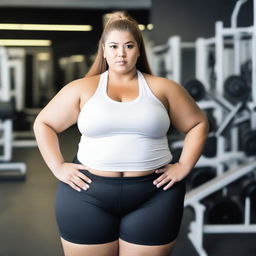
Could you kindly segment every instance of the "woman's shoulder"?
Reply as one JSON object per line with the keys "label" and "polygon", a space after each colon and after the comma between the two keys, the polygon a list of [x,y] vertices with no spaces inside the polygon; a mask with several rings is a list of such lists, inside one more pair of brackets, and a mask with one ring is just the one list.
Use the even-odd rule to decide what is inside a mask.
{"label": "woman's shoulder", "polygon": [[100,75],[96,75],[94,76],[88,77],[84,77],[73,80],[63,86],[62,91],[64,91],[67,93],[76,94],[80,95],[82,92],[82,94],[86,93],[86,94],[96,90],[100,77]]}
{"label": "woman's shoulder", "polygon": [[69,87],[78,88],[88,86],[94,85],[96,82],[97,84],[100,78],[100,75],[96,75],[94,76],[88,77],[84,77],[76,79],[70,82],[65,86]]}
{"label": "woman's shoulder", "polygon": [[84,77],[73,80],[68,83],[62,87],[60,91],[56,94],[61,95],[62,95],[65,97],[67,97],[81,100],[81,97],[88,97],[94,93],[97,87],[100,75],[95,75],[97,76],[88,77]]}

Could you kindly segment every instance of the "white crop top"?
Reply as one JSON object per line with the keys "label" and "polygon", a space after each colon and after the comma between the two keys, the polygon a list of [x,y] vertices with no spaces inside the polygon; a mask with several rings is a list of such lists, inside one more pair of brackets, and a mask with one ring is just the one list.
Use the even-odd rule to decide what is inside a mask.
{"label": "white crop top", "polygon": [[77,159],[84,165],[97,170],[112,171],[145,171],[158,168],[169,163],[173,158],[168,145],[167,134],[170,124],[170,120],[166,109],[162,103],[151,91],[141,72],[137,70],[139,89],[139,96],[132,101],[120,102],[111,99],[107,94],[108,70],[101,74],[97,89],[91,98],[84,104],[79,115],[77,123],[81,136],[78,148]]}

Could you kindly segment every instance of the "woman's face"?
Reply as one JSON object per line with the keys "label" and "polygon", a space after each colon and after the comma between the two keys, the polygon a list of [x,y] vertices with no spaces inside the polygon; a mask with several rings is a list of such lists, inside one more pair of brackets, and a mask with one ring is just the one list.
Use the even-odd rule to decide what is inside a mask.
{"label": "woman's face", "polygon": [[104,58],[106,58],[109,68],[118,72],[126,72],[130,71],[134,68],[135,68],[137,61],[137,59],[140,55],[138,46],[136,41],[131,33],[127,31],[122,31],[114,30],[108,34],[106,38],[106,40],[103,46]]}

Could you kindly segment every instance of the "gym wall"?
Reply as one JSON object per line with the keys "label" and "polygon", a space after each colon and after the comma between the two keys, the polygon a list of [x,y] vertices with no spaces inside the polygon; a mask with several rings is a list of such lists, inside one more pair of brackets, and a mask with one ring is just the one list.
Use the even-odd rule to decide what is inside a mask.
{"label": "gym wall", "polygon": [[[154,29],[152,32],[152,39],[156,45],[163,44],[167,41],[170,36],[176,35],[180,35],[183,41],[194,41],[198,37],[211,37],[214,33],[215,29],[214,25],[217,20],[220,20],[224,22],[224,26],[230,26],[230,19],[236,0],[196,0],[192,1],[182,0],[177,1],[169,0],[152,0],[151,17],[151,21],[154,25]],[[239,14],[238,25],[241,26],[250,26],[253,22],[253,0],[250,0],[243,5]]]}

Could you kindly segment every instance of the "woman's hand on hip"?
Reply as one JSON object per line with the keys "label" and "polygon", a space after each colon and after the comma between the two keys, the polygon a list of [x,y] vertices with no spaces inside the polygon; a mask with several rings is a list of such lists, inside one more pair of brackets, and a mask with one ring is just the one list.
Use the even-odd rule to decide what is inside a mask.
{"label": "woman's hand on hip", "polygon": [[80,189],[87,190],[89,187],[90,186],[86,183],[91,183],[91,180],[79,170],[83,169],[87,169],[87,167],[83,165],[79,164],[71,163],[62,163],[59,167],[58,172],[54,174],[59,180],[67,184],[74,189],[80,192],[82,190]]}
{"label": "woman's hand on hip", "polygon": [[190,170],[188,170],[181,164],[177,162],[177,163],[172,164],[168,164],[163,167],[159,169],[156,169],[155,173],[164,173],[156,179],[153,183],[155,185],[159,188],[160,187],[166,184],[167,184],[163,189],[163,190],[167,190],[177,182],[181,181],[182,179],[186,177]]}

